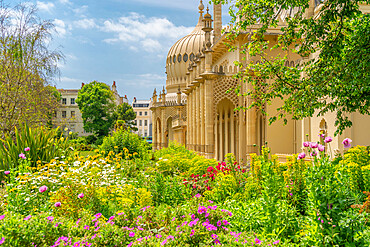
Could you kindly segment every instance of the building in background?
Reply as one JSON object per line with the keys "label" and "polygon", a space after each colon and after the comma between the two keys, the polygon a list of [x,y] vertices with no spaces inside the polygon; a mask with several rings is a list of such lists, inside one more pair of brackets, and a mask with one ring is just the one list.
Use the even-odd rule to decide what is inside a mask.
{"label": "building in background", "polygon": [[[78,134],[78,136],[87,136],[92,134],[85,131],[83,127],[83,122],[82,115],[76,102],[78,95],[79,89],[57,89],[61,94],[61,103],[59,108],[55,114],[56,122],[55,120],[55,125],[60,127],[67,132],[73,132]],[[114,81],[111,89],[114,95],[116,106],[125,102],[128,103],[128,100],[126,95],[123,97],[120,96],[117,90],[116,82]],[[83,82],[81,88],[84,86]]]}
{"label": "building in background", "polygon": [[[236,66],[234,60],[244,64],[251,63],[261,63],[261,59],[240,53],[238,49],[229,53],[227,34],[233,30],[229,27],[223,29],[222,22],[222,9],[220,4],[214,4],[214,24],[207,7],[207,13],[203,15],[204,11],[204,4],[200,0],[198,24],[192,32],[178,41],[170,48],[166,62],[166,88],[159,92],[154,90],[150,108],[153,114],[153,149],[167,147],[170,142],[175,141],[207,157],[222,160],[227,153],[233,153],[239,161],[246,161],[248,153],[258,153],[262,146],[267,142],[272,152],[282,159],[291,154],[301,152],[302,143],[308,139],[312,141],[317,141],[319,131],[333,137],[332,148],[335,152],[343,152],[342,140],[347,137],[353,140],[353,145],[370,145],[370,132],[368,128],[370,121],[370,115],[361,115],[357,112],[348,115],[354,126],[345,130],[343,134],[334,137],[336,112],[328,113],[323,116],[290,121],[285,125],[282,120],[269,125],[265,115],[253,108],[246,111],[234,111],[238,106],[248,106],[253,102],[247,97],[238,97],[234,90],[228,93],[228,89],[239,88],[241,95],[253,89],[253,85],[244,83],[233,76],[244,68]],[[268,41],[270,46],[274,46],[277,42],[281,26],[286,25],[286,16],[295,13],[293,9],[290,13],[283,11],[278,18],[278,27],[272,27],[268,29],[265,37]],[[287,56],[289,66],[293,67],[304,61],[298,54],[285,54],[284,51],[273,50],[266,57]],[[237,39],[233,40],[233,46],[242,48],[250,40],[250,36],[258,27],[252,26],[248,32],[241,32]],[[264,108],[269,116],[277,116],[277,110],[283,102],[276,98]],[[309,17],[318,18],[316,10],[321,8],[321,2],[311,0]],[[370,10],[367,5],[361,4],[362,10],[368,14]],[[307,59],[316,59],[314,54]]]}
{"label": "building in background", "polygon": [[152,135],[152,115],[149,107],[150,101],[151,100],[137,100],[135,96],[132,105],[133,109],[136,114],[136,119],[135,121],[137,129],[138,127],[137,134],[139,135],[146,138],[151,139]]}

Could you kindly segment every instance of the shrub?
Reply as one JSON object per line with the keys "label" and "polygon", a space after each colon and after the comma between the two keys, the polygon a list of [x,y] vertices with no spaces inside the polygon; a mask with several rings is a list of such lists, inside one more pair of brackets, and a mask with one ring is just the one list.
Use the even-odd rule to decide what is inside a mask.
{"label": "shrub", "polygon": [[100,149],[106,152],[107,155],[111,150],[116,154],[122,153],[126,150],[127,153],[126,158],[132,159],[136,154],[139,158],[148,160],[151,158],[151,154],[150,145],[144,140],[136,134],[132,133],[129,128],[126,130],[122,128],[117,130],[110,136],[104,138]]}

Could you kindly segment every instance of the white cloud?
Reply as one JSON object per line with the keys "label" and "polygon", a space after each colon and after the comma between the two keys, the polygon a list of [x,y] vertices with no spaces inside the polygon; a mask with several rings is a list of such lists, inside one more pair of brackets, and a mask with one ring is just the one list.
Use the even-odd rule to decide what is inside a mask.
{"label": "white cloud", "polygon": [[60,3],[65,4],[71,5],[72,3],[68,0],[59,0]]}
{"label": "white cloud", "polygon": [[73,9],[73,12],[77,15],[84,17],[84,15],[87,11],[88,10],[88,6],[86,5],[84,5],[78,8]]}
{"label": "white cloud", "polygon": [[73,54],[66,54],[66,58],[67,58],[71,60],[77,60],[77,57]]}
{"label": "white cloud", "polygon": [[66,35],[67,31],[66,29],[66,25],[64,21],[59,19],[55,19],[53,23],[55,25],[55,29],[59,36],[64,37]]}
{"label": "white cloud", "polygon": [[84,18],[86,19],[82,19],[74,22],[74,26],[78,28],[85,29],[91,29],[97,27],[96,23],[95,23],[94,19],[90,19]]}
{"label": "white cloud", "polygon": [[130,50],[136,50],[132,47],[141,48],[149,52],[163,52],[163,49],[176,41],[177,39],[190,33],[193,27],[177,26],[165,18],[151,17],[147,18],[146,16],[135,13],[131,13],[127,16],[123,16],[116,21],[112,20],[105,20],[102,30],[106,32],[113,33],[115,37],[106,39],[104,41],[110,44],[120,42],[130,43]]}
{"label": "white cloud", "polygon": [[37,5],[36,3],[37,8],[41,11],[43,11],[51,13],[52,9],[56,6],[51,2],[45,2],[47,3],[43,2],[37,1]]}

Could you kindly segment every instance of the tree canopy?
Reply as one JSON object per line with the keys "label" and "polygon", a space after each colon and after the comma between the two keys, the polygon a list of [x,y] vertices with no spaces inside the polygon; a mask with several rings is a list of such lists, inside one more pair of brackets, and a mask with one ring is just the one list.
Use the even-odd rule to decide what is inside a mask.
{"label": "tree canopy", "polygon": [[134,121],[136,117],[136,114],[133,109],[132,106],[125,102],[124,103],[117,106],[115,113],[115,120],[121,121],[125,121],[124,122],[123,124],[126,129],[129,128],[135,130],[137,130],[136,125]]}
{"label": "tree canopy", "polygon": [[114,99],[113,92],[111,91],[109,86],[101,82],[94,81],[90,83],[85,85],[84,85],[78,94],[76,101],[82,114],[83,124],[84,122],[84,128],[86,131],[95,133],[99,137],[106,136],[111,129],[114,122],[114,116],[113,116],[115,109]]}
{"label": "tree canopy", "polygon": [[[248,108],[257,107],[263,112],[263,105],[268,104],[275,98],[283,99],[283,105],[278,109],[278,115],[269,117],[270,123],[282,118],[286,122],[289,115],[296,119],[322,115],[328,112],[336,112],[336,135],[352,125],[348,114],[357,111],[361,114],[370,114],[370,15],[360,13],[360,4],[370,4],[370,0],[363,1],[355,0],[333,0],[327,1],[307,0],[237,0],[234,7],[230,8],[231,21],[234,26],[233,31],[229,35],[229,39],[233,40],[239,35],[246,32],[253,25],[258,28],[250,36],[250,40],[242,47],[242,52],[261,58],[261,63],[237,64],[244,67],[243,71],[236,76],[240,78],[244,78],[247,83],[253,84],[253,89],[244,95],[250,97],[255,100]],[[287,56],[270,57],[269,52],[274,49],[299,54],[303,59],[294,67],[286,66]],[[281,33],[278,37],[277,44],[271,48],[266,38],[267,32],[271,27],[280,29]],[[278,26],[281,13],[287,13],[284,25]],[[229,1],[212,0],[216,3],[224,3]],[[316,9],[310,8],[309,2],[314,3]]]}
{"label": "tree canopy", "polygon": [[10,8],[0,1],[0,132],[4,134],[13,131],[15,127],[27,123],[31,126],[35,124],[46,124],[59,104],[58,97],[53,87],[48,86],[53,77],[59,73],[57,65],[58,61],[63,58],[61,52],[50,48],[54,26],[51,22],[40,19],[37,14],[35,6],[28,4],[18,4],[14,8]]}

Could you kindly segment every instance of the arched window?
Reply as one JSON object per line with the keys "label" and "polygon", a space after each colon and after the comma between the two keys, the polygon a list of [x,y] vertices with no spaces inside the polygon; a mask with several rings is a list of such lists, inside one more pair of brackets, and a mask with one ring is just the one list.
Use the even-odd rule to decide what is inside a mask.
{"label": "arched window", "polygon": [[188,61],[188,55],[186,52],[183,57],[183,61],[186,62]]}
{"label": "arched window", "polygon": [[173,63],[176,63],[176,55],[174,55],[173,58]]}
{"label": "arched window", "polygon": [[180,53],[178,56],[178,62],[180,63],[182,60],[182,55]]}

